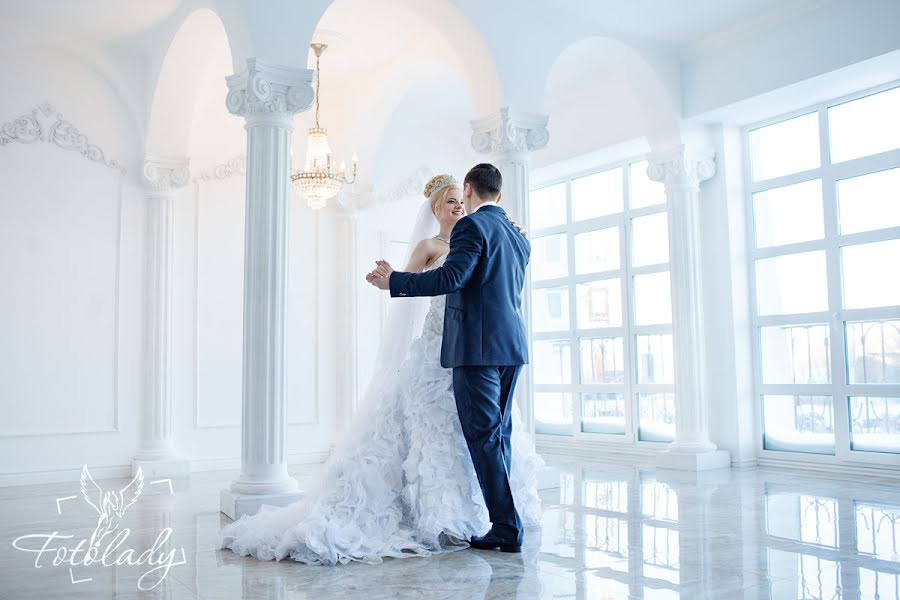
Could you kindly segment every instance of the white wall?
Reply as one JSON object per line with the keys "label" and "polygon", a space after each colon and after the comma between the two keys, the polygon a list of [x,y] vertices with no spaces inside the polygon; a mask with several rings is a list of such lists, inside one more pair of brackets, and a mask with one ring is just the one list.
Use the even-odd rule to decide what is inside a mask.
{"label": "white wall", "polygon": [[[0,297],[0,404],[4,416],[0,430],[0,484],[23,484],[26,473],[38,473],[41,478],[53,479],[60,470],[77,469],[85,462],[101,467],[127,464],[137,449],[140,384],[142,197],[129,176],[49,141],[13,142],[0,146],[0,277],[5,291]],[[128,107],[94,66],[68,53],[33,48],[26,52],[5,51],[0,71],[4,81],[15,82],[16,93],[0,97],[0,122],[6,123],[30,113],[46,100],[109,159],[131,167],[135,134]],[[60,117],[38,111],[45,135]]]}

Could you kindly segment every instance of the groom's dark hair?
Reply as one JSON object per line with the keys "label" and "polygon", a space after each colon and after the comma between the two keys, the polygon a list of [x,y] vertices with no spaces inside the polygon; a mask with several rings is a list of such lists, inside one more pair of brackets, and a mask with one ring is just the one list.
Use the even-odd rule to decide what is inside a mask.
{"label": "groom's dark hair", "polygon": [[471,168],[464,178],[464,184],[470,184],[475,194],[480,198],[496,198],[501,191],[502,183],[502,177],[500,172],[494,165],[487,163],[480,163]]}

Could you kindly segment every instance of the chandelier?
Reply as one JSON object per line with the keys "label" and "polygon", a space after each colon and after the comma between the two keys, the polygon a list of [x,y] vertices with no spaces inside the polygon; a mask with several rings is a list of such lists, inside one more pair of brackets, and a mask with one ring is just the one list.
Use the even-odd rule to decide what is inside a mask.
{"label": "chandelier", "polygon": [[326,44],[314,43],[310,46],[315,51],[316,59],[315,127],[309,129],[305,164],[303,170],[291,172],[291,183],[295,190],[306,199],[309,207],[316,210],[323,208],[326,204],[327,200],[337,195],[345,183],[354,183],[358,170],[358,157],[354,154],[352,161],[352,171],[350,175],[346,175],[346,165],[342,162],[337,170],[333,170],[331,151],[328,141],[326,129],[320,126],[319,117],[320,58],[323,51],[327,48]]}

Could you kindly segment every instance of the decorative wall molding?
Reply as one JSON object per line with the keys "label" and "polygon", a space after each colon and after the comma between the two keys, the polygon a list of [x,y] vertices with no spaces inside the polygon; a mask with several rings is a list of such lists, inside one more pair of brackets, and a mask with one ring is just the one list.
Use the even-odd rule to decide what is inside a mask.
{"label": "decorative wall molding", "polygon": [[[68,483],[78,480],[83,465],[76,466],[63,466],[39,470],[8,473],[0,473],[0,488],[63,482]],[[190,466],[191,472],[205,472],[240,468],[241,457],[223,457],[225,458],[200,459],[192,460]],[[328,450],[322,450],[293,453],[288,454],[288,465],[305,465],[320,464],[326,462],[332,451]],[[91,473],[97,479],[106,479],[131,477],[131,465],[109,465],[107,466],[91,466]]]}
{"label": "decorative wall molding", "polygon": [[[60,430],[47,432],[31,431],[16,433],[0,433],[0,439],[15,439],[44,437],[55,438],[67,436],[104,435],[120,433],[121,400],[120,388],[120,345],[121,289],[123,230],[122,224],[123,204],[123,189],[125,169],[112,162],[104,164],[116,170],[114,175],[116,200],[115,211],[116,230],[115,235],[115,263],[112,283],[114,300],[113,305],[114,317],[112,347],[112,386],[113,390],[112,405],[112,425],[100,428],[86,429]],[[9,485],[19,485],[16,483],[5,483],[9,474],[0,474],[0,488]],[[4,145],[2,134],[0,132],[0,145]]]}
{"label": "decorative wall molding", "polygon": [[[193,188],[193,219],[194,223],[193,240],[194,249],[193,290],[193,350],[192,354],[193,364],[192,422],[194,430],[239,430],[241,426],[240,419],[235,423],[215,425],[201,425],[201,408],[200,404],[201,392],[201,387],[199,366],[200,346],[200,287],[199,283],[200,243],[200,198],[201,190],[196,184]],[[234,459],[238,467],[240,464],[240,458]],[[192,461],[192,469],[196,468]],[[227,466],[226,468],[234,468],[234,466]],[[198,178],[193,178],[196,183]]]}
{"label": "decorative wall molding", "polygon": [[388,190],[381,192],[375,189],[367,206],[375,206],[395,203],[409,197],[421,197],[426,183],[431,178],[435,171],[426,164],[422,164],[415,171]]}
{"label": "decorative wall molding", "polygon": [[230,113],[246,117],[271,114],[291,115],[305,111],[310,107],[314,99],[312,83],[314,72],[308,69],[300,69],[273,65],[255,58],[247,58],[247,67],[244,71],[226,78],[229,91],[226,98],[226,107]]}
{"label": "decorative wall molding", "polygon": [[[40,470],[5,473],[0,474],[0,488],[63,482],[68,483],[78,480],[83,465],[76,466],[61,466]],[[131,476],[131,465],[113,465],[111,466],[91,466],[91,475],[97,479],[125,478]]]}
{"label": "decorative wall molding", "polygon": [[0,125],[0,147],[14,142],[29,143],[40,141],[54,144],[62,149],[76,151],[88,159],[119,171],[126,174],[127,170],[116,161],[107,159],[103,150],[98,146],[89,142],[87,136],[83,134],[69,121],[64,120],[63,115],[46,101],[27,114],[16,118],[12,121]]}
{"label": "decorative wall molding", "polygon": [[337,431],[348,425],[359,404],[358,359],[359,350],[358,311],[359,283],[358,279],[359,223],[359,212],[339,209],[336,218],[336,264],[339,273],[343,272],[343,292],[338,294],[338,314],[344,314],[347,318],[338,320],[338,341],[346,343],[346,351],[339,353],[338,370],[338,410]]}
{"label": "decorative wall molding", "polygon": [[544,115],[525,113],[511,116],[508,107],[501,107],[498,113],[484,118],[471,121],[473,132],[471,140],[472,146],[477,153],[488,154],[495,156],[525,155],[530,152],[544,148],[549,141],[548,116]]}
{"label": "decorative wall molding", "polygon": [[[116,258],[113,276],[114,302],[114,316],[112,351],[113,371],[112,378],[113,395],[112,402],[112,425],[94,429],[80,429],[46,432],[33,432],[0,434],[0,439],[27,438],[41,437],[50,438],[91,435],[102,436],[120,433],[121,395],[119,388],[120,380],[120,334],[122,251],[123,232],[122,223],[123,199],[122,194],[125,169],[117,168],[119,174],[114,175],[116,182],[116,222],[115,245]],[[31,483],[66,481],[66,475],[61,475],[59,479],[29,479],[31,473],[22,473],[23,477],[21,484],[15,478],[19,475],[14,474],[0,474],[0,487],[11,485],[25,485]],[[37,473],[56,472],[51,469]],[[80,466],[74,472],[80,472]],[[129,475],[125,472],[122,476]],[[108,475],[111,477],[119,475]]]}
{"label": "decorative wall molding", "polygon": [[145,182],[155,191],[173,191],[185,186],[190,180],[189,162],[188,158],[162,157],[147,157],[143,163],[142,172]]}
{"label": "decorative wall molding", "polygon": [[[200,353],[199,340],[200,331],[199,326],[200,311],[199,302],[200,295],[199,274],[200,239],[199,234],[200,212],[200,189],[195,185],[193,198],[194,242],[193,298],[192,310],[193,314],[194,340],[192,353],[194,378],[193,387],[192,426],[195,431],[220,430],[233,430],[241,428],[241,422],[212,425],[202,424],[200,401],[201,395],[199,369],[199,357]],[[313,388],[315,401],[313,416],[303,419],[288,421],[288,427],[304,426],[306,427],[318,425],[320,421],[319,369],[318,364],[320,352],[319,345],[318,317],[316,321],[317,325],[314,329],[314,379]],[[240,154],[193,179],[194,182],[218,180],[226,179],[233,176],[245,174],[245,154]],[[314,230],[316,237],[313,265],[318,265],[319,247],[319,222],[318,213],[314,213],[316,222]],[[316,305],[313,311],[318,316],[318,292],[319,287],[317,283],[313,292]],[[318,271],[313,281],[318,281]],[[240,466],[239,458],[236,465]],[[231,172],[226,172],[226,167]]]}
{"label": "decorative wall molding", "polygon": [[[319,424],[320,420],[321,377],[320,373],[321,355],[320,347],[321,335],[320,329],[321,325],[321,316],[320,312],[321,303],[319,294],[322,287],[320,283],[321,268],[320,264],[321,222],[320,211],[313,211],[313,217],[314,223],[313,228],[314,234],[313,245],[314,249],[310,259],[313,266],[313,280],[312,292],[313,302],[312,313],[315,317],[313,332],[313,379],[312,390],[314,399],[313,414],[311,418],[292,420],[288,419],[287,423],[288,427],[295,426],[314,426]],[[300,394],[300,401],[304,400],[304,395]],[[286,400],[291,401],[290,394]],[[288,395],[290,390],[290,385],[288,385]],[[290,380],[290,372],[287,379]]]}
{"label": "decorative wall molding", "polygon": [[244,176],[246,173],[246,155],[242,153],[232,157],[223,163],[216,164],[211,170],[201,172],[195,177],[191,180],[196,183],[213,181],[214,180],[224,180],[236,176]]}

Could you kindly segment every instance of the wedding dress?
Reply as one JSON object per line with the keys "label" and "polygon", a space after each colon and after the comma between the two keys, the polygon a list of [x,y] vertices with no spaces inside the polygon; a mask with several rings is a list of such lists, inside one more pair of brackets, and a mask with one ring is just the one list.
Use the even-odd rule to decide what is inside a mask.
{"label": "wedding dress", "polygon": [[[378,401],[356,419],[351,432],[326,465],[324,475],[302,500],[285,508],[264,507],[255,515],[247,515],[223,528],[219,535],[219,547],[263,560],[290,558],[303,563],[329,565],[359,561],[377,563],[384,557],[405,557],[467,547],[465,541],[490,529],[488,514],[460,424],[452,388],[452,370],[440,367],[440,357],[445,296],[432,298],[420,336],[412,343],[394,381],[388,382]],[[535,453],[516,406],[513,402],[510,482],[517,511],[525,527],[539,524],[541,512],[536,475],[543,462]],[[443,265],[443,256],[430,269]]]}

